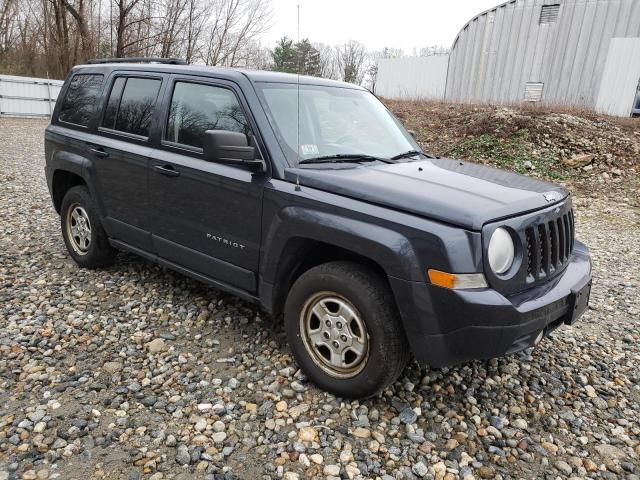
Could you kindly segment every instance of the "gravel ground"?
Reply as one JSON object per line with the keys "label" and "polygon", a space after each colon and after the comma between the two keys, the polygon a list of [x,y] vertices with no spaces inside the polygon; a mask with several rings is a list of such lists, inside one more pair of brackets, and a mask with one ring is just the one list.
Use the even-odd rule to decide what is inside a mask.
{"label": "gravel ground", "polygon": [[310,385],[295,367],[279,324],[252,305],[134,257],[122,254],[114,267],[96,271],[81,270],[69,259],[60,235],[59,220],[52,207],[43,176],[42,121],[2,120],[0,127],[0,479],[169,478],[379,478],[383,479],[564,478],[640,478],[640,301],[640,211],[629,202],[592,199],[587,191],[576,194],[578,236],[593,249],[595,276],[591,308],[576,326],[562,328],[531,353],[435,371],[412,364],[398,383],[378,398],[362,402],[345,402]]}

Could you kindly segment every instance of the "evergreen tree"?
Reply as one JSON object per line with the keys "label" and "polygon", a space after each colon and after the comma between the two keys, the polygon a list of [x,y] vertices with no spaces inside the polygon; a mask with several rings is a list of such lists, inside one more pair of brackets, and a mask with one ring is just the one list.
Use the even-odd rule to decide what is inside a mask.
{"label": "evergreen tree", "polygon": [[280,39],[271,53],[273,64],[272,70],[289,73],[297,73],[297,58],[296,49],[292,40],[285,36]]}
{"label": "evergreen tree", "polygon": [[321,76],[322,73],[320,52],[312,46],[309,40],[305,39],[294,44],[292,40],[287,37],[283,37],[277,43],[271,54],[273,61],[272,70],[288,73],[298,73],[302,75]]}
{"label": "evergreen tree", "polygon": [[314,76],[321,76],[321,71],[320,52],[312,46],[308,39],[305,39],[300,42],[296,43],[295,48],[297,60],[300,70],[299,69],[300,74]]}

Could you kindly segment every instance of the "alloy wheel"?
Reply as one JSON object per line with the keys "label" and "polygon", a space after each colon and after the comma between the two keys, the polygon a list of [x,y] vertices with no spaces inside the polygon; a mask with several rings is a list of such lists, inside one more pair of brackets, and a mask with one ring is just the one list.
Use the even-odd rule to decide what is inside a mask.
{"label": "alloy wheel", "polygon": [[305,347],[316,365],[329,375],[338,378],[352,378],[362,371],[366,364],[369,352],[369,337],[364,320],[359,312],[348,300],[333,292],[320,292],[308,299],[303,308],[300,317],[300,330]]}
{"label": "alloy wheel", "polygon": [[80,204],[73,204],[70,208],[67,217],[67,232],[70,243],[75,252],[79,255],[86,255],[89,251],[91,244],[91,223],[88,215],[85,209]]}

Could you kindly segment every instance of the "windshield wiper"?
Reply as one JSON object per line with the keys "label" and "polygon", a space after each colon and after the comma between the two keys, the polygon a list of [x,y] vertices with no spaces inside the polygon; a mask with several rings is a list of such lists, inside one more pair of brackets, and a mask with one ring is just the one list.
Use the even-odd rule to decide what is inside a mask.
{"label": "windshield wiper", "polygon": [[305,164],[337,163],[362,162],[372,162],[377,161],[385,163],[395,163],[388,159],[362,154],[337,154],[333,155],[328,155],[304,159],[298,162],[298,165]]}
{"label": "windshield wiper", "polygon": [[412,157],[418,155],[424,155],[428,158],[436,158],[419,150],[409,150],[409,151],[401,153],[392,157],[391,156],[391,160],[397,160],[405,158]]}

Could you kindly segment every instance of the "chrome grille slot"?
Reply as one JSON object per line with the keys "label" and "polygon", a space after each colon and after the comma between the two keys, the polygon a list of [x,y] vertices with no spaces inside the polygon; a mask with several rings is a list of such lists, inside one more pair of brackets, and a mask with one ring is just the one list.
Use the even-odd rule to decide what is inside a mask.
{"label": "chrome grille slot", "polygon": [[541,253],[540,255],[539,270],[541,279],[549,274],[549,268],[550,264],[549,260],[550,254],[550,241],[545,224],[540,224],[538,228],[539,248]]}
{"label": "chrome grille slot", "polygon": [[558,271],[569,261],[574,244],[574,219],[573,212],[569,210],[555,219],[526,228],[525,232],[526,240],[527,271],[526,283],[533,283],[551,276]]}
{"label": "chrome grille slot", "polygon": [[533,228],[527,228],[525,232],[526,234],[526,244],[527,266],[527,282],[531,282],[534,281],[534,271],[535,271],[533,263],[533,241],[534,243],[533,234]]}
{"label": "chrome grille slot", "polygon": [[569,219],[569,215],[565,214],[562,218],[564,224],[565,230],[565,256],[567,260],[570,257],[571,251],[572,236],[571,231]]}
{"label": "chrome grille slot", "polygon": [[561,218],[558,218],[556,221],[558,234],[559,238],[558,244],[559,248],[559,265],[563,264],[566,258],[565,245],[566,245],[565,240],[565,235],[564,224]]}
{"label": "chrome grille slot", "polygon": [[559,249],[558,245],[559,243],[558,234],[555,222],[549,222],[548,224],[550,233],[551,247],[551,268],[555,270],[558,264],[559,254]]}
{"label": "chrome grille slot", "polygon": [[573,251],[575,236],[575,232],[574,217],[573,210],[570,210],[568,215],[571,235],[570,236],[571,241],[570,245],[570,249],[571,253]]}

